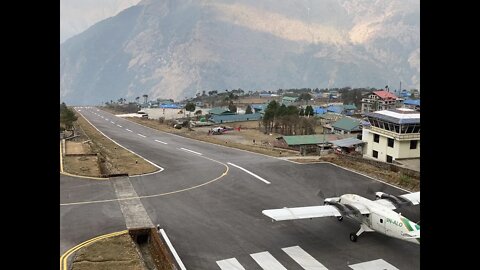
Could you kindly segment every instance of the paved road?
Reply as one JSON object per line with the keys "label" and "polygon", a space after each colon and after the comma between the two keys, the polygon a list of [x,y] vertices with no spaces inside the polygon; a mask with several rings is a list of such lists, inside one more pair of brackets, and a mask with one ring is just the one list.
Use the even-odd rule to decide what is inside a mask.
{"label": "paved road", "polygon": [[[265,209],[272,208],[305,206],[322,204],[322,198],[316,195],[320,189],[326,198],[352,192],[372,199],[371,190],[379,190],[396,195],[406,192],[330,164],[297,164],[276,158],[201,142],[150,129],[100,110],[80,108],[80,112],[103,133],[118,143],[160,166],[165,170],[158,173],[145,176],[131,177],[130,181],[153,223],[159,224],[166,232],[187,269],[222,269],[242,269],[224,266],[238,263],[245,269],[262,269],[259,264],[269,264],[275,269],[282,269],[275,262],[288,269],[303,269],[295,259],[312,260],[329,269],[351,269],[362,263],[376,264],[379,269],[420,269],[420,246],[374,233],[363,233],[355,244],[349,241],[349,233],[359,230],[357,225],[347,220],[339,222],[334,218],[278,222],[273,223],[260,212]],[[61,253],[79,243],[97,235],[125,229],[125,223],[118,202],[107,200],[116,198],[111,183],[61,176]],[[402,214],[414,221],[419,221],[419,206],[402,210]],[[69,203],[96,201],[106,200],[106,202],[75,204]],[[248,170],[251,175],[238,167]]]}

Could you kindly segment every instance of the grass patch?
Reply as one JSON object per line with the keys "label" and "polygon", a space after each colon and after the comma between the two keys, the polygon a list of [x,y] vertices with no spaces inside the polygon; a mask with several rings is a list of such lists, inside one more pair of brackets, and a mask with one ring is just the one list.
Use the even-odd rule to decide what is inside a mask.
{"label": "grass patch", "polygon": [[403,188],[413,192],[420,191],[420,180],[406,175],[399,172],[395,172],[379,168],[373,165],[361,162],[349,160],[340,157],[336,155],[329,155],[321,158],[320,161],[324,161],[333,163],[338,165],[344,167],[351,169],[354,171],[365,174],[369,176],[383,181]]}
{"label": "grass patch", "polygon": [[135,244],[129,234],[123,234],[100,240],[82,248],[76,252],[75,257],[72,263],[72,270],[104,270],[108,269],[127,270],[144,270],[143,263]]}

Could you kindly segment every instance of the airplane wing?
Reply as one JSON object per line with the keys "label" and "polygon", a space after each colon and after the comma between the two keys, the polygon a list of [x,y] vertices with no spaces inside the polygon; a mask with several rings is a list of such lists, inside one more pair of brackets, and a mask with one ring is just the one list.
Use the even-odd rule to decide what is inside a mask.
{"label": "airplane wing", "polygon": [[322,206],[311,206],[305,207],[287,208],[273,209],[263,210],[262,213],[276,221],[301,219],[323,217],[331,217],[333,216],[338,217],[343,215],[339,212],[337,208],[331,205],[324,205]]}
{"label": "airplane wing", "polygon": [[399,196],[402,197],[410,201],[413,205],[417,205],[420,204],[420,192],[413,192],[415,193],[410,193]]}
{"label": "airplane wing", "polygon": [[382,198],[375,201],[375,202],[387,207],[392,210],[406,205],[416,205],[420,204],[420,192],[408,193],[403,195],[397,196],[395,196],[379,192],[377,194],[378,197]]}

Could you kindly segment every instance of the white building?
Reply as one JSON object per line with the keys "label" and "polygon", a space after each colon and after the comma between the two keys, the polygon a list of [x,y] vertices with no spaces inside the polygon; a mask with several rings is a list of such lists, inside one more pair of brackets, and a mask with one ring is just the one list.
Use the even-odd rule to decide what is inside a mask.
{"label": "white building", "polygon": [[368,113],[366,115],[371,125],[363,127],[362,140],[367,143],[364,157],[376,159],[380,161],[392,163],[394,160],[420,158],[420,112],[405,108],[397,108],[399,109],[385,110]]}

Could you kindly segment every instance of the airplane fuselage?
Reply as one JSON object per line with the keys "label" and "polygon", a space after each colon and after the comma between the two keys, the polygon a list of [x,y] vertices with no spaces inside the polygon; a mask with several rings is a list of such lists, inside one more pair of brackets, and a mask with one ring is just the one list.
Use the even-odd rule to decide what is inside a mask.
{"label": "airplane fuselage", "polygon": [[340,197],[339,203],[351,205],[362,205],[370,211],[370,214],[364,215],[350,215],[346,217],[355,219],[370,229],[388,236],[411,242],[418,244],[420,243],[420,226],[404,217],[400,214],[376,202],[355,194],[345,194]]}

